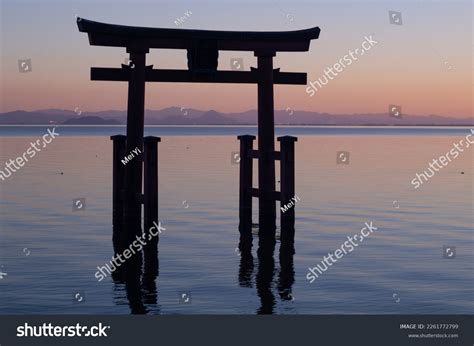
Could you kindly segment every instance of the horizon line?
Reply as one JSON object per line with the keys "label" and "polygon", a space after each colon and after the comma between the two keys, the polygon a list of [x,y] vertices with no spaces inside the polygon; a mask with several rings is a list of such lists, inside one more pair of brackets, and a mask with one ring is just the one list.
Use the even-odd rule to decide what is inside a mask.
{"label": "horizon line", "polygon": [[[173,106],[170,106],[159,109],[155,109],[145,108],[145,111],[161,111],[172,108],[183,109],[188,111],[191,110],[201,112],[214,112],[222,114],[236,114],[250,112],[258,112],[258,109],[250,109],[243,111],[235,111],[229,112],[219,111],[215,109],[201,110],[202,109]],[[289,107],[286,109],[275,109],[273,113],[280,112],[288,112],[288,108],[294,113],[298,112],[311,113],[315,113],[323,115],[339,116],[344,115],[366,115],[370,116],[374,115],[388,114],[388,112],[370,113],[333,113],[303,110],[294,110]],[[25,112],[29,113],[51,111],[61,111],[65,112],[76,113],[75,109],[51,108],[46,108],[44,109],[39,109],[31,110],[19,109],[0,112],[0,115],[15,112]],[[449,116],[437,114],[416,114],[402,113],[403,116],[427,117],[434,116],[456,119],[474,119],[474,115],[463,115]],[[97,110],[93,111],[80,109],[81,114],[86,113],[113,112],[123,112],[127,113],[127,109],[115,109]]]}

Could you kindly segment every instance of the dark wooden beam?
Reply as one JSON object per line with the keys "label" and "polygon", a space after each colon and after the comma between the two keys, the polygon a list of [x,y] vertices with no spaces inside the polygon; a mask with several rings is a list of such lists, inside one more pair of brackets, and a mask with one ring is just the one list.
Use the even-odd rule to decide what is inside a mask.
{"label": "dark wooden beam", "polygon": [[259,216],[259,238],[274,241],[276,228],[276,206],[275,199],[273,195],[275,190],[275,165],[274,154],[275,150],[274,137],[274,79],[273,58],[276,52],[268,51],[261,51],[254,53],[257,57],[257,71],[253,70],[258,77],[258,149],[259,153],[258,166]]}
{"label": "dark wooden beam", "polygon": [[280,178],[281,182],[280,186],[281,190],[281,201],[280,205],[281,209],[280,217],[281,225],[281,237],[282,243],[287,242],[291,243],[294,242],[295,210],[296,206],[294,205],[288,209],[284,206],[289,203],[295,196],[295,143],[298,138],[291,136],[283,136],[276,138],[280,143],[281,160],[280,165]]}
{"label": "dark wooden beam", "polygon": [[[144,248],[145,267],[147,272],[155,277],[158,275],[158,247],[159,235],[154,237],[151,231],[152,226],[156,228],[155,223],[159,225],[158,212],[158,144],[161,140],[160,137],[148,136],[144,138],[144,223],[144,232],[147,242]],[[157,233],[159,230],[155,230]]]}
{"label": "dark wooden beam", "polygon": [[320,31],[319,26],[302,30],[274,32],[234,31],[195,30],[185,29],[158,28],[136,27],[104,23],[92,21],[82,18],[76,18],[79,31],[87,33],[90,45],[121,47],[179,49],[191,49],[196,41],[212,41],[218,50],[247,51],[254,51],[262,49],[268,49],[274,51],[305,51],[309,49],[310,41],[319,37]]}
{"label": "dark wooden beam", "polygon": [[257,137],[250,135],[242,135],[238,137],[240,144],[240,157],[239,202],[239,231],[241,235],[241,241],[251,241],[252,237],[252,196],[251,192],[253,176],[253,159],[251,154],[253,151],[253,142]]}
{"label": "dark wooden beam", "polygon": [[[196,83],[245,83],[258,84],[258,73],[255,71],[219,71],[212,73],[199,73],[186,70],[154,69],[146,68],[145,77],[147,82],[173,82]],[[130,68],[109,68],[91,67],[91,80],[102,81],[128,81],[130,76]],[[273,71],[274,84],[299,85],[307,85],[307,73],[285,72],[279,72],[278,69]]]}
{"label": "dark wooden beam", "polygon": [[[249,188],[249,192],[252,196],[253,197],[258,198],[259,196],[259,189],[257,188]],[[276,202],[281,200],[281,192],[279,191],[273,191],[272,195]]]}
{"label": "dark wooden beam", "polygon": [[[192,40],[159,38],[126,38],[102,34],[97,34],[93,35],[89,34],[89,41],[91,45],[99,46],[120,47],[131,47],[153,49],[153,48],[166,49],[192,49]],[[257,41],[234,40],[232,41],[216,41],[217,50],[226,51],[255,51],[261,49],[267,49],[282,52],[294,52],[309,51],[310,41],[281,41],[277,42]]]}
{"label": "dark wooden beam", "polygon": [[110,136],[113,143],[113,182],[112,186],[113,194],[113,246],[115,254],[122,253],[124,249],[121,241],[122,233],[124,232],[123,225],[123,191],[125,183],[124,176],[125,178],[125,167],[121,161],[125,157],[126,140],[126,136],[122,135]]}
{"label": "dark wooden beam", "polygon": [[[127,126],[126,149],[126,156],[133,153],[137,156],[141,156],[143,152],[144,119],[145,89],[146,52],[130,52],[130,59],[134,64],[135,68],[129,71],[128,101],[127,110]],[[142,195],[142,186],[143,164],[141,159],[133,159],[125,165],[125,181],[124,188],[125,192],[124,205],[124,214],[123,221],[125,229],[124,235],[126,248],[134,241],[136,236],[142,236],[141,220],[142,208],[140,199],[136,197]]]}
{"label": "dark wooden beam", "polygon": [[[257,150],[249,150],[249,151],[248,155],[253,158],[256,159],[260,158],[259,157],[259,151]],[[276,160],[280,160],[281,158],[281,153],[277,151],[275,151],[274,154],[274,159]]]}

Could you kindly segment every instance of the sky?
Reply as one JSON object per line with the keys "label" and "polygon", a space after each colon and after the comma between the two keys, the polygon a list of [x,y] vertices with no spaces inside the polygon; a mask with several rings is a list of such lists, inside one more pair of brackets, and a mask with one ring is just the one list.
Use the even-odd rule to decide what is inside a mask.
{"label": "sky", "polygon": [[[274,60],[274,67],[289,72],[306,72],[310,82],[323,77],[325,68],[332,66],[370,37],[377,43],[310,97],[306,85],[275,85],[275,108],[344,114],[357,113],[386,113],[390,104],[401,105],[403,113],[424,115],[435,114],[453,117],[471,117],[473,106],[473,51],[472,28],[473,8],[472,1],[445,0],[375,1],[288,1],[229,1],[114,1],[110,0],[46,1],[1,0],[1,15],[0,112],[19,110],[59,109],[88,111],[123,110],[127,109],[127,82],[90,81],[90,67],[118,67],[128,58],[124,48],[89,46],[87,35],[77,30],[76,16],[103,22],[126,25],[171,28],[248,31],[282,31],[303,29],[318,26],[322,30],[319,39],[312,41],[308,52],[278,53]],[[225,112],[238,112],[257,108],[257,85],[248,84],[146,83],[146,109],[159,109],[173,106]],[[147,64],[153,64],[155,68],[186,68],[186,50],[154,50],[147,55]],[[252,52],[226,52],[219,52],[219,70],[230,70],[231,58],[242,58],[245,70],[257,64]],[[31,59],[31,72],[19,73],[18,59]],[[401,12],[401,25],[390,24],[389,11]],[[185,16],[186,11],[191,14],[177,26],[176,19]]]}

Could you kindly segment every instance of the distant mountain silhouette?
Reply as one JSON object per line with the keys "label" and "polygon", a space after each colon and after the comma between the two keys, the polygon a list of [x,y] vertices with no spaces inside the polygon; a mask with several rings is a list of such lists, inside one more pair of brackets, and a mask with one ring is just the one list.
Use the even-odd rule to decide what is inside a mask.
{"label": "distant mountain silhouette", "polygon": [[34,112],[30,112],[20,110],[16,111],[0,114],[0,124],[26,124],[33,125],[56,124],[62,123],[70,118],[74,115],[77,115],[73,111],[71,115],[69,115],[64,113],[60,114],[52,113],[44,113],[41,111]]}
{"label": "distant mountain silhouette", "polygon": [[[403,114],[401,118],[390,117],[387,113],[373,114],[334,114],[292,110],[275,110],[275,123],[279,125],[332,125],[336,126],[361,125],[374,125],[387,126],[391,125],[414,126],[474,126],[474,117],[454,118],[436,115],[409,115]],[[126,124],[126,111],[111,110],[107,111],[89,112],[82,111],[80,121],[76,112],[69,110],[50,109],[28,112],[22,110],[4,113],[0,113],[0,124],[35,125],[61,124],[102,125]],[[145,125],[257,125],[257,111],[253,110],[237,113],[221,113],[213,110],[205,111],[180,107],[171,107],[158,110],[145,110]]]}
{"label": "distant mountain silhouette", "polygon": [[118,121],[113,119],[104,119],[100,117],[96,116],[87,116],[83,117],[80,117],[67,120],[62,124],[65,125],[118,125],[122,124]]}
{"label": "distant mountain silhouette", "polygon": [[211,110],[201,115],[197,120],[198,120],[202,123],[217,125],[230,125],[228,124],[235,125],[240,123],[235,119],[221,115],[221,114],[213,110]]}

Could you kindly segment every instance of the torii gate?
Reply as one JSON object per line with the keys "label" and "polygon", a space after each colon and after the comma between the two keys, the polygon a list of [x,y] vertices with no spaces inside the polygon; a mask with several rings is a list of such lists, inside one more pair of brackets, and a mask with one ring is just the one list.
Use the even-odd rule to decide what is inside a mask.
{"label": "torii gate", "polygon": [[[131,63],[120,68],[91,68],[91,80],[128,82],[127,136],[113,136],[114,146],[114,227],[123,225],[125,233],[123,241],[129,243],[141,230],[141,203],[145,204],[145,231],[158,219],[157,186],[157,143],[160,138],[151,138],[146,141],[149,148],[145,147],[145,194],[142,196],[142,160],[132,160],[123,167],[118,159],[125,152],[128,156],[135,148],[144,149],[144,126],[145,82],[252,83],[258,85],[258,150],[252,150],[253,136],[239,136],[241,144],[240,193],[240,232],[249,234],[251,226],[251,197],[259,197],[259,236],[274,238],[276,225],[276,199],[284,205],[294,194],[294,160],[292,152],[296,138],[286,136],[278,139],[289,150],[286,154],[288,165],[282,163],[282,193],[275,192],[275,159],[282,159],[284,152],[275,152],[274,135],[274,84],[306,85],[307,81],[306,73],[281,72],[273,67],[273,58],[277,52],[289,52],[308,51],[311,40],[319,37],[320,29],[316,27],[304,30],[279,32],[247,32],[174,29],[135,27],[103,23],[77,18],[78,31],[88,33],[89,44],[99,46],[125,47],[130,56]],[[188,70],[153,69],[153,66],[146,66],[145,58],[150,48],[187,49]],[[257,67],[247,71],[217,71],[219,50],[236,51],[253,51],[257,59]],[[258,189],[252,189],[252,158],[258,158]],[[294,226],[294,207],[283,217]]]}

